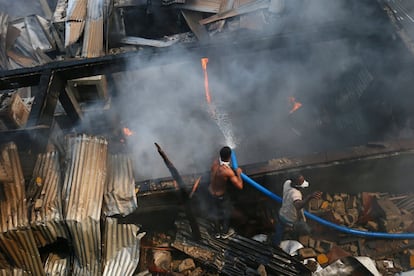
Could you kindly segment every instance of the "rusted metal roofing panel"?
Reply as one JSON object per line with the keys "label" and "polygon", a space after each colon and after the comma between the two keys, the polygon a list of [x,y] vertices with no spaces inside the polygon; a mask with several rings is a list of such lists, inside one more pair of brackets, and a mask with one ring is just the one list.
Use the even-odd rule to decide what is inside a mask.
{"label": "rusted metal roofing panel", "polygon": [[67,257],[63,258],[56,254],[50,253],[47,258],[46,262],[45,263],[45,271],[47,275],[53,275],[66,276],[70,275],[71,267],[71,261],[70,257]]}
{"label": "rusted metal roofing panel", "polygon": [[25,192],[25,182],[16,145],[13,143],[9,143],[2,146],[1,151],[1,162],[12,177],[12,182],[7,182],[3,183],[3,195],[0,200],[0,214],[1,218],[0,225],[1,229],[0,240],[0,249],[7,254],[8,258],[13,260],[17,267],[25,269],[35,275],[44,275],[43,267],[33,232],[29,226]]}
{"label": "rusted metal roofing panel", "polygon": [[199,220],[201,235],[201,241],[193,241],[191,238],[190,227],[187,221],[183,220],[178,220],[176,224],[178,230],[172,246],[179,250],[196,259],[207,266],[215,268],[224,275],[249,275],[249,272],[255,271],[260,264],[265,266],[268,275],[311,275],[310,271],[301,263],[285,252],[280,248],[276,248],[236,234],[226,239],[217,239],[210,236],[211,229],[207,221]]}
{"label": "rusted metal roofing panel", "polygon": [[80,274],[101,275],[100,261],[101,257],[101,244],[100,219],[106,175],[107,162],[107,141],[102,138],[85,135],[80,135],[73,137],[68,137],[67,142],[67,163],[68,165],[66,169],[63,193],[64,203],[64,211],[67,224],[73,240],[76,257],[74,270],[76,274]]}
{"label": "rusted metal roofing panel", "polygon": [[34,275],[44,275],[43,266],[41,261],[40,256],[34,237],[33,233],[29,227],[25,228],[21,228],[17,230],[11,230],[0,234],[0,247],[3,252],[5,252],[18,268],[21,268],[29,272]]}
{"label": "rusted metal roofing panel", "polygon": [[11,180],[11,175],[9,175],[7,171],[6,170],[6,169],[2,163],[0,161],[0,181],[3,182],[10,182]]}
{"label": "rusted metal roofing panel", "polygon": [[33,173],[33,176],[28,188],[28,192],[30,219],[30,223],[35,235],[38,246],[41,247],[56,241],[58,237],[64,238],[68,238],[67,229],[63,218],[61,196],[62,186],[60,170],[59,157],[58,152],[49,152],[45,154],[39,154],[35,166]]}
{"label": "rusted metal roofing panel", "polygon": [[87,8],[87,0],[69,0],[67,10],[65,36],[65,47],[66,47],[76,42],[80,37],[83,31],[85,23]]}
{"label": "rusted metal roofing panel", "polygon": [[104,212],[106,216],[119,215],[126,216],[134,211],[137,207],[137,198],[135,192],[135,179],[134,179],[132,162],[129,156],[122,154],[111,154],[108,159],[108,175],[104,195]]}
{"label": "rusted metal roofing panel", "polygon": [[82,54],[83,57],[97,57],[103,54],[103,26],[104,18],[103,14],[104,4],[104,0],[89,0],[87,7],[87,15],[86,22],[85,33],[83,41]]}
{"label": "rusted metal roofing panel", "polygon": [[140,243],[141,239],[145,234],[145,232],[139,233],[140,228],[133,224],[118,224],[118,220],[114,218],[106,218],[105,231],[104,268],[103,275],[116,276],[132,275],[139,263],[140,249]]}
{"label": "rusted metal roofing panel", "polygon": [[23,276],[30,275],[30,273],[26,272],[22,269],[18,268],[3,268],[5,269],[0,269],[0,276]]}
{"label": "rusted metal roofing panel", "polygon": [[55,23],[61,23],[65,22],[67,14],[66,12],[68,4],[68,0],[57,0],[57,2],[55,10],[52,18],[52,22]]}
{"label": "rusted metal roofing panel", "polygon": [[3,183],[4,197],[1,198],[1,226],[1,232],[6,232],[9,230],[14,230],[19,228],[28,226],[28,220],[26,210],[26,202],[24,182],[23,173],[21,168],[20,161],[16,145],[13,143],[4,144],[1,150],[1,159],[5,169],[12,178],[12,182],[7,182]]}

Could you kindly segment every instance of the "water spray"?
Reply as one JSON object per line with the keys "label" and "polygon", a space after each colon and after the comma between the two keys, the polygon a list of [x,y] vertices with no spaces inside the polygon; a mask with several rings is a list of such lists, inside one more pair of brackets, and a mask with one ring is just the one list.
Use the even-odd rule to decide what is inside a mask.
{"label": "water spray", "polygon": [[211,96],[209,86],[207,68],[208,58],[202,58],[201,63],[204,74],[204,79],[205,95],[208,106],[208,112],[210,116],[216,123],[223,135],[225,139],[225,143],[231,148],[235,148],[237,144],[233,134],[231,122],[227,114],[218,110],[215,104],[213,104],[211,100]]}

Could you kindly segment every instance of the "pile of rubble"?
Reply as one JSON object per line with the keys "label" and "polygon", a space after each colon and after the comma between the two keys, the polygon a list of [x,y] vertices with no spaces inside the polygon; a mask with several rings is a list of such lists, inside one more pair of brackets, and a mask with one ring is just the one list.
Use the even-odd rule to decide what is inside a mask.
{"label": "pile of rubble", "polygon": [[[303,259],[311,259],[316,260],[319,267],[318,271],[329,270],[331,265],[345,258],[363,257],[376,268],[372,274],[377,275],[375,271],[384,275],[393,275],[400,272],[412,270],[414,268],[413,241],[405,239],[386,239],[376,238],[374,234],[369,238],[336,231],[310,220],[314,232],[309,236],[301,237],[298,242],[300,245],[294,253],[299,255]],[[414,198],[412,194],[394,195],[383,193],[369,193],[365,192],[358,194],[348,194],[344,193],[332,194],[326,193],[321,200],[311,200],[308,207],[309,212],[337,225],[350,228],[368,233],[388,233],[392,234],[405,233],[412,233],[414,229]]]}
{"label": "pile of rubble", "polygon": [[24,179],[18,150],[14,142],[2,145],[0,151],[0,181],[2,185],[0,201],[0,272],[8,275],[14,271],[36,275],[56,274],[63,275],[131,275],[139,263],[140,241],[145,234],[138,225],[118,222],[118,219],[108,215],[126,216],[136,209],[137,203],[135,192],[135,184],[128,156],[120,153],[114,154],[108,152],[108,142],[104,138],[85,135],[66,136],[65,154],[53,149],[43,154],[38,155],[31,179]]}
{"label": "pile of rubble", "polygon": [[[57,0],[54,12],[49,11],[49,16],[32,15],[16,19],[10,18],[6,13],[0,13],[0,69],[5,70],[42,65],[54,61],[76,58],[90,58],[127,51],[135,51],[144,47],[167,47],[179,42],[208,42],[215,34],[224,32],[244,29],[257,30],[263,30],[273,16],[282,12],[284,8],[284,0],[234,0],[222,1],[200,0],[179,0],[155,2],[130,0]],[[146,24],[141,15],[137,13],[129,23],[127,14],[144,11],[144,17],[151,21],[154,15],[161,11],[173,14],[177,21],[170,21],[162,15],[156,20],[163,20],[163,26],[158,26],[157,33],[144,35],[137,32],[127,31],[136,28],[136,24]],[[142,26],[142,28],[149,28],[154,26]]]}
{"label": "pile of rubble", "polygon": [[201,238],[197,240],[193,239],[189,222],[183,217],[179,217],[176,221],[175,226],[170,235],[160,233],[150,234],[142,241],[143,248],[140,266],[143,268],[148,268],[149,272],[179,275],[293,275],[310,275],[310,270],[303,264],[279,248],[275,248],[268,244],[236,234],[224,239],[218,239],[211,235],[212,229],[210,224],[204,219],[200,218],[198,221],[201,234]]}

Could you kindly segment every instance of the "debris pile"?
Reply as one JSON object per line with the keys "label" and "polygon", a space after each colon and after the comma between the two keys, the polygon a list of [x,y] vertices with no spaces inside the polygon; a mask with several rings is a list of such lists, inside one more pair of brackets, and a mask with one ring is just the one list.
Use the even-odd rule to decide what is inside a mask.
{"label": "debris pile", "polygon": [[211,235],[212,229],[208,222],[204,219],[200,218],[198,222],[200,226],[201,240],[194,240],[192,236],[190,224],[185,218],[179,216],[175,223],[176,228],[171,230],[171,235],[157,234],[147,235],[148,239],[144,239],[142,243],[143,247],[142,251],[145,257],[141,257],[141,265],[143,268],[147,267],[151,273],[178,273],[176,275],[295,275],[310,275],[310,270],[298,260],[294,259],[288,254],[279,248],[275,248],[267,244],[236,234],[224,239],[218,239]]}
{"label": "debris pile", "polygon": [[0,131],[5,130],[25,127],[28,120],[32,104],[34,97],[22,97],[20,91],[15,92],[3,93],[0,97]]}
{"label": "debris pile", "polygon": [[[0,199],[1,228],[0,239],[0,269],[7,274],[16,271],[38,275],[54,274],[65,275],[131,275],[138,265],[141,239],[145,234],[138,225],[127,223],[119,223],[117,219],[103,216],[103,209],[110,210],[112,214],[122,217],[131,212],[137,207],[136,197],[131,196],[135,191],[134,181],[131,181],[131,171],[116,168],[119,164],[124,165],[131,162],[127,156],[120,153],[115,157],[107,153],[108,143],[104,138],[86,135],[68,136],[66,138],[65,153],[52,149],[38,156],[31,179],[24,179],[18,150],[14,142],[2,145],[0,153],[0,181],[2,185],[2,195]],[[111,158],[120,162],[114,164]],[[101,220],[105,226],[101,230]],[[119,184],[119,189],[112,189]]]}
{"label": "debris pile", "polygon": [[[358,230],[370,232],[399,233],[412,233],[414,229],[413,218],[413,195],[392,195],[385,193],[370,193],[350,194],[342,193],[332,194],[326,193],[321,200],[311,200],[308,207],[309,212],[336,224]],[[299,238],[300,248],[295,253],[302,259],[311,259],[316,261],[319,266],[319,270],[330,266],[339,260],[360,257],[368,258],[382,275],[392,275],[396,273],[413,269],[412,256],[413,241],[401,239],[388,239],[366,238],[355,235],[346,234],[335,231],[310,220],[309,222],[312,226],[313,232],[311,236],[304,236]]]}
{"label": "debris pile", "polygon": [[[282,13],[285,7],[284,0],[236,0],[222,1],[200,0],[180,0],[153,2],[149,1],[117,0],[113,1],[99,0],[58,0],[54,12],[44,17],[37,14],[15,19],[11,18],[6,13],[0,13],[0,69],[5,70],[42,65],[54,61],[76,58],[90,58],[128,51],[135,51],[145,47],[168,47],[179,42],[207,42],[219,34],[232,32],[240,30],[264,30],[273,17]],[[147,31],[155,28],[153,33]]]}

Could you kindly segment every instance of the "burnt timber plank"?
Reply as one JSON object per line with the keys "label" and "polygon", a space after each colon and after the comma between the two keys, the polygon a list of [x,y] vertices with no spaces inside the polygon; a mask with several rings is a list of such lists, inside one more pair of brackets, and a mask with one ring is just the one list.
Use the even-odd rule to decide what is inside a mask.
{"label": "burnt timber plank", "polygon": [[64,108],[69,119],[72,124],[75,124],[82,119],[82,112],[78,102],[72,92],[67,90],[68,89],[63,89],[59,95],[59,100]]}
{"label": "burnt timber plank", "polygon": [[40,145],[42,140],[46,139],[49,132],[49,126],[40,125],[39,126],[28,128],[2,131],[0,135],[0,144],[4,144],[10,142],[15,142],[19,150],[20,151],[24,151],[32,149],[36,149]]}
{"label": "burnt timber plank", "polygon": [[55,109],[57,104],[60,93],[65,89],[65,82],[56,72],[50,71],[45,71],[41,76],[38,86],[33,89],[34,100],[26,127],[29,128],[41,125],[45,126],[41,133],[34,133],[31,139],[37,141],[35,150],[40,152],[45,150],[49,139],[48,139],[52,127]]}
{"label": "burnt timber plank", "polygon": [[41,76],[40,81],[38,85],[34,91],[34,97],[35,97],[29,117],[27,124],[27,127],[31,127],[42,124],[50,127],[53,121],[53,117],[59,95],[64,90],[66,82],[62,79],[59,75],[52,71],[45,71]]}

